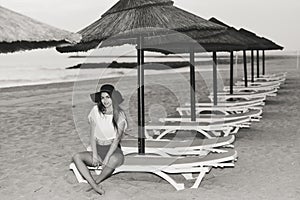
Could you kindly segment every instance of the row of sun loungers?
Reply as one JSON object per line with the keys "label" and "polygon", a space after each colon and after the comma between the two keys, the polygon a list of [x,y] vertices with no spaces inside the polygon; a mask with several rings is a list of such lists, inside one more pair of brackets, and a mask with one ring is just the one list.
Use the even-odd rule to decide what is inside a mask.
{"label": "row of sun loungers", "polygon": [[[185,107],[181,107],[176,109],[179,115],[160,119],[159,120],[161,124],[150,124],[145,127],[146,133],[146,139],[145,143],[147,155],[136,155],[137,149],[137,141],[132,139],[126,139],[121,142],[122,148],[125,155],[125,160],[124,164],[116,169],[113,173],[128,172],[144,172],[156,174],[171,184],[177,190],[181,190],[185,188],[184,183],[179,183],[170,176],[173,174],[180,174],[187,180],[193,181],[193,186],[190,188],[197,188],[201,182],[206,173],[209,173],[212,168],[221,167],[234,167],[234,164],[237,159],[237,152],[233,149],[234,135],[241,128],[249,128],[252,122],[258,122],[262,118],[264,102],[268,96],[274,96],[280,87],[280,84],[284,83],[286,73],[280,74],[266,75],[261,79],[248,87],[243,91],[241,86],[236,86],[242,90],[235,90],[235,95],[227,98],[221,98],[217,106],[210,103],[196,103],[196,121],[191,121],[190,114],[190,105],[186,103]],[[189,131],[200,135],[206,139],[197,138],[182,140],[166,139],[167,136],[174,134],[179,131]],[[86,182],[77,169],[73,162],[70,166],[79,182]],[[221,96],[228,97],[226,88],[223,93],[217,94]],[[100,174],[101,168],[95,171]],[[96,169],[92,166],[91,170]]]}

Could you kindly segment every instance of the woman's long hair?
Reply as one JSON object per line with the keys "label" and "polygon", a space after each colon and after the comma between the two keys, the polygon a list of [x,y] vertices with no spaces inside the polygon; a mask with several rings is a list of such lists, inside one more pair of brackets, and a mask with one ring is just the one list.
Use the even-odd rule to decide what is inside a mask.
{"label": "woman's long hair", "polygon": [[[120,113],[123,113],[125,116],[125,113],[122,108],[121,108],[117,102],[109,92],[108,94],[112,100],[113,112],[113,117],[112,122],[115,129],[116,130],[118,130],[118,123],[117,123],[119,119]],[[102,112],[100,113],[105,114],[106,110],[105,106],[102,104],[101,99],[100,97],[100,99],[97,103],[98,108],[99,112]]]}

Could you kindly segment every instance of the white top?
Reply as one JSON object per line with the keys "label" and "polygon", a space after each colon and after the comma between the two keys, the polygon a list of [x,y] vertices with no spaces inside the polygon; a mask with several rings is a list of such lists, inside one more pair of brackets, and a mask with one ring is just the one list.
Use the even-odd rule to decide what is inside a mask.
{"label": "white top", "polygon": [[[99,106],[95,105],[90,112],[88,116],[89,123],[95,125],[94,132],[96,139],[103,141],[115,139],[117,134],[117,130],[114,128],[112,120],[113,119],[113,115],[111,114],[104,114],[100,112],[99,113],[98,107]],[[119,119],[117,125],[121,124],[121,122],[125,121],[125,126],[124,131],[127,127],[126,118],[124,114],[125,113],[120,113]]]}

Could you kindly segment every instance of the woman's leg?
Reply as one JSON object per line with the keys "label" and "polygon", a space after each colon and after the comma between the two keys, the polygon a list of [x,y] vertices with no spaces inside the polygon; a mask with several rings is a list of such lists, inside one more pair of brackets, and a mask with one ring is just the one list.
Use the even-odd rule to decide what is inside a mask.
{"label": "woman's leg", "polygon": [[115,151],[110,158],[107,165],[101,167],[103,168],[101,173],[96,179],[96,183],[98,184],[100,183],[110,176],[111,176],[115,169],[116,168],[123,164],[124,160],[124,156],[122,152],[123,151]]}
{"label": "woman's leg", "polygon": [[84,177],[94,190],[100,194],[103,194],[104,192],[104,191],[101,186],[97,184],[91,175],[89,169],[87,168],[87,164],[88,166],[92,166],[92,153],[87,151],[85,152],[76,153],[73,157],[73,160],[77,168],[83,177]]}

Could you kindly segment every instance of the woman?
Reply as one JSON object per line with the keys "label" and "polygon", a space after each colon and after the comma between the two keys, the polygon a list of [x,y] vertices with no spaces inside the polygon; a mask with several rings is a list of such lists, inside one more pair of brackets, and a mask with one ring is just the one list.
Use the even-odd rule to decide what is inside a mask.
{"label": "woman", "polygon": [[[100,183],[111,175],[115,168],[123,164],[124,156],[119,143],[125,130],[127,127],[127,120],[124,111],[120,108],[119,104],[123,102],[122,96],[111,84],[106,84],[101,87],[99,93],[91,94],[91,98],[96,104],[92,109],[88,116],[91,129],[91,142],[92,152],[87,151],[78,153],[73,156],[73,160],[76,166],[82,175],[88,182],[94,190],[100,194],[105,193]],[[95,181],[92,177],[87,166],[99,166],[102,165],[102,172]]]}

